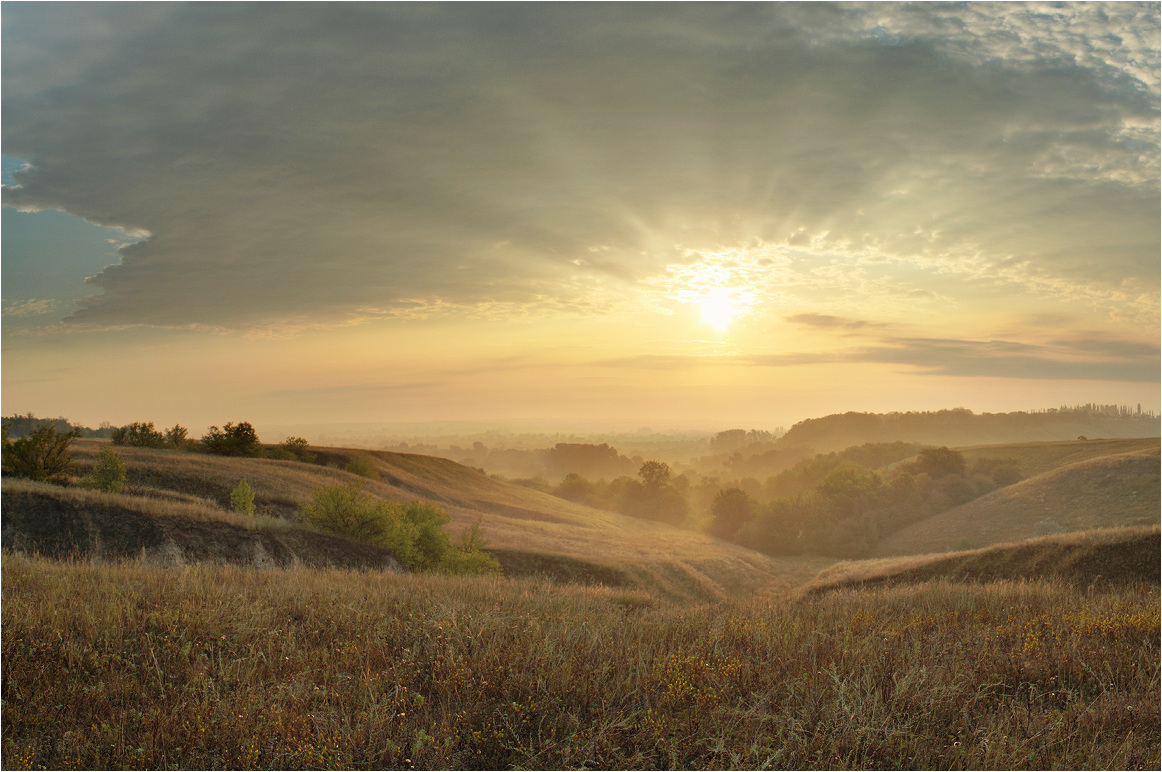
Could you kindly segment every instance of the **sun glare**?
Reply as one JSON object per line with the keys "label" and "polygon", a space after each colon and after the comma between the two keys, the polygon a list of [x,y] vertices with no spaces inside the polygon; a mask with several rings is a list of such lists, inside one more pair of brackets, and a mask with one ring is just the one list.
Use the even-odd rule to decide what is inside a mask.
{"label": "sun glare", "polygon": [[720,288],[713,288],[706,298],[701,301],[702,318],[704,322],[721,331],[725,331],[737,313],[732,303],[728,292]]}

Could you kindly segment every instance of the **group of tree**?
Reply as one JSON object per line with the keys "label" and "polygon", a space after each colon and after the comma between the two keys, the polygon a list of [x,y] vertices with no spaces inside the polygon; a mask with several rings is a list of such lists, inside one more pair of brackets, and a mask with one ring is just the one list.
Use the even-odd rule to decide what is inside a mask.
{"label": "group of tree", "polygon": [[316,457],[309,449],[309,442],[303,437],[291,436],[276,446],[264,446],[251,423],[243,421],[238,423],[228,422],[223,427],[211,426],[199,440],[190,439],[186,428],[178,424],[162,432],[155,429],[153,422],[136,422],[111,429],[111,440],[116,445],[155,448],[173,448],[204,452],[224,456],[269,458],[279,460],[291,460],[313,463]]}
{"label": "group of tree", "polygon": [[769,431],[753,429],[748,431],[743,429],[732,429],[719,432],[709,440],[709,444],[712,451],[717,452],[729,452],[750,445],[769,444],[782,434],[782,429],[777,430],[773,433]]}
{"label": "group of tree", "polygon": [[837,464],[807,492],[776,498],[762,504],[739,489],[723,490],[712,506],[710,532],[769,554],[825,554],[847,557],[861,557],[882,538],[908,525],[964,503],[997,488],[1019,481],[1022,475],[1013,460],[981,458],[970,469],[961,453],[945,447],[924,449],[911,461],[899,465],[886,475],[852,463]]}
{"label": "group of tree", "polygon": [[[279,445],[263,446],[253,426],[249,422],[227,423],[221,428],[212,425],[200,440],[188,439],[188,430],[179,424],[163,431],[157,430],[153,422],[140,421],[117,427],[104,427],[114,446],[179,449],[228,456],[258,457],[314,463],[316,457],[305,438],[292,436]],[[3,418],[3,454],[1,467],[4,474],[44,482],[67,482],[73,463],[70,445],[76,439],[92,435],[90,430],[72,426],[65,418],[39,419],[30,413]],[[93,474],[79,480],[79,484],[112,492],[120,491],[125,481],[125,464],[110,447],[97,452]]]}
{"label": "group of tree", "polygon": [[669,466],[664,462],[653,460],[642,463],[636,478],[621,476],[607,483],[604,479],[593,482],[575,472],[567,475],[559,485],[548,490],[562,498],[635,517],[680,525],[687,520],[690,510],[686,495],[688,481],[683,477],[675,478]]}
{"label": "group of tree", "polygon": [[112,428],[110,438],[115,445],[122,445],[138,447],[157,448],[171,447],[176,448],[182,448],[187,440],[188,430],[180,425],[176,425],[163,432],[156,430],[152,422],[134,422],[125,426]]}

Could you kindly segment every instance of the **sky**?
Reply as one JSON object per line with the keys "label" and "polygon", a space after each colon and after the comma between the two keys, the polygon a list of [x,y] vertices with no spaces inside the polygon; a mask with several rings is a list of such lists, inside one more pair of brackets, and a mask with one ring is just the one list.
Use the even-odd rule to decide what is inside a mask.
{"label": "sky", "polygon": [[989,413],[1101,401],[1159,410],[1160,336],[1159,4],[1155,3],[741,3],[431,3],[4,3],[0,8],[0,133],[4,160],[2,272],[2,411],[64,417],[89,425],[147,420],[192,429],[247,419],[261,434],[332,422],[480,421],[577,428],[769,428],[835,412],[967,409]]}

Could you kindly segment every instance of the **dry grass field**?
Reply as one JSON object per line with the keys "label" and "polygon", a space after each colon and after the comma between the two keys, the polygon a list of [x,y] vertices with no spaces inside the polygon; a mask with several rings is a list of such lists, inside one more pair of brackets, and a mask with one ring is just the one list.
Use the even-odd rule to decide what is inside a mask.
{"label": "dry grass field", "polygon": [[[123,448],[130,483],[121,495],[4,479],[1,765],[6,769],[305,768],[331,769],[684,768],[913,769],[1158,768],[1160,748],[1159,528],[1111,529],[1053,537],[972,552],[841,563],[822,557],[774,559],[692,532],[592,509],[486,477],[447,460],[404,454],[324,449],[320,465]],[[292,516],[317,486],[362,479],[340,469],[355,458],[373,465],[366,489],[389,499],[430,499],[453,515],[453,530],[481,521],[506,576],[454,577],[386,570],[369,547],[304,529]],[[75,538],[124,548],[63,560],[11,551],[68,528]],[[229,493],[243,476],[255,491],[257,517],[228,512]],[[1067,478],[1095,484],[1094,464],[1117,464],[1124,454],[1066,466]],[[142,545],[180,542],[188,560],[165,560]],[[79,443],[77,474],[87,473],[100,443]]]}
{"label": "dry grass field", "polygon": [[896,588],[840,590],[802,599],[673,604],[638,592],[507,579],[205,565],[174,569],[143,562],[63,562],[8,554],[3,559],[3,766],[8,769],[305,768],[503,769],[507,768],[1128,769],[1157,768],[1159,757],[1159,601],[1157,589],[1138,586],[1095,592],[1056,582],[930,583]]}

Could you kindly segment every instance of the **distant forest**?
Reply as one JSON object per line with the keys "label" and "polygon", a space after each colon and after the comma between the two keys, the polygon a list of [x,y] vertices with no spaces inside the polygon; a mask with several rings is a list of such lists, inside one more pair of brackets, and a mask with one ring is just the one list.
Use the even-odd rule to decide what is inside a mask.
{"label": "distant forest", "polygon": [[927,412],[913,412],[880,414],[851,412],[806,420],[796,424],[775,443],[777,448],[809,447],[818,452],[840,450],[858,444],[903,441],[952,446],[995,444],[1014,442],[1075,440],[1081,437],[1128,438],[1158,436],[1160,432],[1159,416],[1150,411],[1142,411],[1141,407],[1091,404],[1068,406],[1040,411],[977,414],[964,408]]}
{"label": "distant forest", "polygon": [[114,427],[106,421],[97,429],[71,424],[69,420],[63,417],[51,418],[37,418],[32,412],[21,415],[6,416],[0,419],[8,437],[15,439],[30,434],[43,426],[50,426],[58,433],[62,434],[74,432],[80,437],[87,438],[110,438]]}

